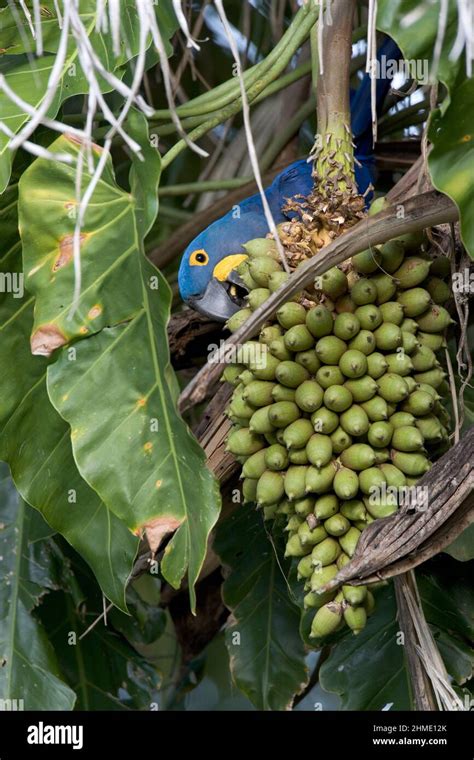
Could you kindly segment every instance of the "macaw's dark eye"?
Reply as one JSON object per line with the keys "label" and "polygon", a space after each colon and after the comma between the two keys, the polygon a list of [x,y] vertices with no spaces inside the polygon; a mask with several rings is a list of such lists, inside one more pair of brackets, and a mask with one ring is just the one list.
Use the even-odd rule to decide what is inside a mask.
{"label": "macaw's dark eye", "polygon": [[192,253],[189,260],[191,265],[195,265],[202,266],[207,264],[209,260],[208,254],[202,249],[198,249]]}

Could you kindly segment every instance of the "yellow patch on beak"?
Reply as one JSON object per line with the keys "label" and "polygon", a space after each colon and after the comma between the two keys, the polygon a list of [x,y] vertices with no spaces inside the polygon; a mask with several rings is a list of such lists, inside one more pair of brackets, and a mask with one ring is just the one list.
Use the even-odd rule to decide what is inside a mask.
{"label": "yellow patch on beak", "polygon": [[235,254],[226,257],[219,262],[215,267],[213,271],[213,277],[222,282],[226,280],[230,272],[237,267],[241,263],[249,257],[244,254]]}

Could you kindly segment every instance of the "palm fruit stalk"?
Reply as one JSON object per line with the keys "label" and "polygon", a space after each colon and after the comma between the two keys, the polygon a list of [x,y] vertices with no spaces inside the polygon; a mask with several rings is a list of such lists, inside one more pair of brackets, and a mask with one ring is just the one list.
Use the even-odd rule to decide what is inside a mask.
{"label": "palm fruit stalk", "polygon": [[[319,594],[319,590],[354,553],[362,530],[375,519],[388,516],[397,510],[400,495],[429,469],[435,456],[448,444],[447,415],[441,390],[445,374],[442,364],[445,333],[452,320],[446,308],[427,297],[432,260],[426,253],[426,241],[417,244],[407,236],[356,256],[328,273],[328,277],[278,309],[273,321],[265,324],[257,340],[249,341],[237,351],[237,361],[226,368],[225,379],[233,384],[233,395],[226,412],[234,424],[226,445],[242,465],[244,501],[263,509],[264,517],[283,524],[287,537],[286,554],[296,562],[298,577],[304,585],[304,607],[316,610],[312,633],[318,639],[346,624],[356,634],[361,631],[374,604],[367,602],[367,588],[344,586],[342,599],[336,601],[336,592]],[[260,241],[250,240],[246,250],[254,251],[240,269],[247,267],[255,274],[255,287],[249,289],[248,304],[243,310],[252,312],[260,302],[251,298],[267,272],[270,258],[272,273],[283,272],[271,237]],[[392,269],[390,288],[380,291],[369,286],[382,270]],[[336,293],[343,294],[357,306],[353,312],[338,312]],[[282,226],[299,228],[299,221]]]}
{"label": "palm fruit stalk", "polygon": [[[320,593],[322,589],[353,556],[363,529],[372,522],[397,512],[407,487],[414,485],[449,444],[443,361],[446,331],[453,321],[449,312],[449,261],[431,254],[425,234],[415,232],[359,253],[349,261],[332,268],[282,306],[262,328],[259,336],[239,348],[234,365],[227,367],[223,377],[233,385],[233,396],[226,412],[234,425],[226,446],[242,465],[244,502],[262,508],[265,518],[281,524],[286,534],[286,556],[293,559],[304,590],[304,607],[314,611],[311,635],[318,640],[346,625],[358,635],[375,605],[369,588],[344,586],[341,592]],[[294,212],[292,220],[277,226],[290,270],[319,253],[326,244],[365,217],[365,202],[355,187],[348,100],[345,94],[335,108],[331,72],[335,67],[328,67],[328,79],[318,83],[318,128],[327,138],[315,155],[313,192],[301,201],[292,201],[286,209]],[[246,244],[247,258],[237,270],[249,291],[245,307],[230,319],[227,326],[232,333],[287,279],[274,242],[270,236]],[[372,208],[379,211],[385,202],[381,197]]]}

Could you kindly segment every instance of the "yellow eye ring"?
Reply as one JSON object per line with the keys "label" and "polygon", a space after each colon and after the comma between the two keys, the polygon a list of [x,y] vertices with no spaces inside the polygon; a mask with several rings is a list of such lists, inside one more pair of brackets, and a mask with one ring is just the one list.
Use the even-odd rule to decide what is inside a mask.
{"label": "yellow eye ring", "polygon": [[190,265],[195,266],[202,266],[207,265],[209,261],[209,257],[207,253],[206,253],[204,249],[199,249],[194,251],[193,251],[190,257],[189,261]]}

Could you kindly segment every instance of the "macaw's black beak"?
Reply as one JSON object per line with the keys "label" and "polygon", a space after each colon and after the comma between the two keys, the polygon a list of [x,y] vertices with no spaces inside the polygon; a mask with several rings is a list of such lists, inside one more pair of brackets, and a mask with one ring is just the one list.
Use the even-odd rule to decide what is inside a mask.
{"label": "macaw's black beak", "polygon": [[202,296],[198,297],[189,297],[186,302],[195,310],[208,317],[217,321],[226,321],[235,313],[245,306],[244,296],[249,292],[245,285],[235,270],[231,270],[227,276],[226,280],[222,281],[214,277],[211,278]]}

